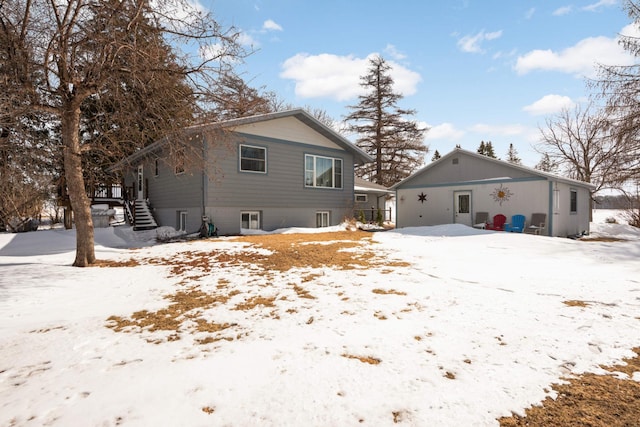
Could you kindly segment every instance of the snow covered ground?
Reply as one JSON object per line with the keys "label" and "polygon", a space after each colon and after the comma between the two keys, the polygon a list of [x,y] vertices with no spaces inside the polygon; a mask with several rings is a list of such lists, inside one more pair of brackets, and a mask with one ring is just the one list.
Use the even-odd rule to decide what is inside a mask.
{"label": "snow covered ground", "polygon": [[[196,252],[226,253],[261,252],[232,238],[154,245],[149,232],[136,233],[127,227],[96,229],[97,258],[116,261],[148,260],[135,267],[73,268],[75,231],[58,229],[19,234],[0,234],[0,426],[349,426],[353,425],[474,426],[498,425],[496,418],[520,412],[552,392],[549,385],[572,373],[603,372],[598,365],[620,363],[640,341],[640,230],[603,221],[614,213],[597,210],[591,230],[593,236],[617,236],[628,240],[590,242],[479,230],[454,225],[403,229],[373,234],[372,248],[382,259],[409,262],[410,266],[341,270],[324,267],[276,271],[257,276],[254,270],[235,265],[214,267],[203,275],[197,266],[177,272],[161,260],[185,259]],[[134,312],[163,310],[172,304],[165,296],[196,290],[221,298],[183,315],[178,340],[175,332],[133,328],[127,333],[115,331],[111,318],[130,319]],[[236,308],[258,297],[271,302],[240,310]],[[219,331],[197,329],[201,325],[223,325]]]}

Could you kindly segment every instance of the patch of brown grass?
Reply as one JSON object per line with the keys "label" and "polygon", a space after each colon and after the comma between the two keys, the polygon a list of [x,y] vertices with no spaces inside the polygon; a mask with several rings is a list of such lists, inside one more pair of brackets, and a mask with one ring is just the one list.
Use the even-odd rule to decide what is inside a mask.
{"label": "patch of brown grass", "polygon": [[404,296],[407,295],[405,292],[395,290],[395,289],[386,290],[377,288],[372,290],[373,293],[378,294],[385,295],[389,295],[391,294]]}
{"label": "patch of brown grass", "polygon": [[[237,240],[250,243],[273,252],[270,256],[264,257],[255,261],[267,270],[287,271],[293,268],[309,268],[330,267],[343,270],[371,267],[375,265],[396,266],[408,266],[409,263],[387,260],[377,257],[374,251],[367,247],[371,242],[371,233],[360,231],[343,231],[337,232],[306,234],[289,234],[246,236],[239,237]],[[359,251],[349,251],[355,248],[360,249]]]}
{"label": "patch of brown grass", "polygon": [[612,237],[583,237],[577,240],[587,242],[613,242],[626,241],[628,240],[620,238]]}
{"label": "patch of brown grass", "polygon": [[274,297],[267,297],[258,296],[247,299],[242,303],[237,304],[234,308],[234,310],[240,310],[245,311],[253,309],[258,306],[269,307],[267,308],[275,307],[274,302],[276,298]]}
{"label": "patch of brown grass", "polygon": [[[623,426],[628,427],[640,425],[640,383],[631,379],[621,379],[611,375],[597,375],[588,373],[569,379],[567,384],[555,384],[551,387],[559,394],[556,400],[548,397],[538,405],[526,409],[524,417],[515,415],[498,419],[501,427],[545,426],[566,427],[582,426],[599,427],[608,427]],[[611,372],[623,372],[630,376],[635,372],[640,372],[640,347],[632,349],[638,356],[623,360],[627,365],[617,365],[604,368]]]}
{"label": "patch of brown grass", "polygon": [[92,264],[89,265],[92,267],[135,267],[140,265],[140,262],[135,259],[131,258],[128,260],[123,261],[109,260],[97,260]]}
{"label": "patch of brown grass", "polygon": [[174,331],[179,332],[183,322],[189,318],[188,314],[195,310],[201,310],[209,308],[217,304],[225,304],[230,298],[239,293],[235,291],[228,294],[214,294],[206,293],[195,286],[186,290],[180,291],[164,297],[172,302],[168,307],[155,311],[142,310],[133,313],[129,318],[117,316],[109,316],[107,326],[118,332],[129,332],[135,330],[147,330],[151,332],[160,331]]}
{"label": "patch of brown grass", "polygon": [[566,300],[568,301],[563,301],[563,305],[564,304],[571,307],[587,307],[590,305],[587,302],[579,300]]}
{"label": "patch of brown grass", "polygon": [[382,362],[381,359],[376,358],[371,356],[361,356],[344,353],[340,356],[350,359],[355,359],[360,361],[360,362],[369,364],[374,365],[380,364]]}

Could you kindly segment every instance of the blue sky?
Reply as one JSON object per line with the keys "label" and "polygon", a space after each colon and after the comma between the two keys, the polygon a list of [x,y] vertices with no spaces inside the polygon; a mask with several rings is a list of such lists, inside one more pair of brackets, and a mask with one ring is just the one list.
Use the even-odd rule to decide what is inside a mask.
{"label": "blue sky", "polygon": [[511,142],[526,166],[534,166],[541,157],[532,148],[539,138],[539,126],[560,109],[585,101],[591,90],[586,87],[584,77],[595,77],[595,63],[625,65],[633,60],[617,45],[619,33],[631,34],[630,22],[619,0],[554,1],[472,0],[399,0],[395,2],[372,0],[325,0],[319,1],[287,0],[199,0],[202,6],[212,11],[220,23],[241,30],[241,42],[255,50],[238,69],[253,88],[264,86],[292,105],[323,109],[336,120],[342,120],[362,92],[359,77],[367,73],[368,57],[380,54],[391,64],[396,91],[405,95],[399,106],[417,110],[414,119],[431,127],[424,142],[430,147],[427,163],[436,149],[444,156],[458,144],[463,148],[475,151],[482,140],[492,142],[498,156],[504,158]]}

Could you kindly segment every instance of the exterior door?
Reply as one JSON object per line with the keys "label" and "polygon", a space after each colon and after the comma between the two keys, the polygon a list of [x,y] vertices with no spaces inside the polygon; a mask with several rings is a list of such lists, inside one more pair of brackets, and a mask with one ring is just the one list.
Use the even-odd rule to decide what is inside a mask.
{"label": "exterior door", "polygon": [[144,171],[143,165],[139,165],[137,171],[137,200],[144,200],[144,178],[143,169]]}
{"label": "exterior door", "polygon": [[471,210],[471,191],[455,191],[454,194],[454,223],[458,223],[463,224],[470,226],[472,225]]}

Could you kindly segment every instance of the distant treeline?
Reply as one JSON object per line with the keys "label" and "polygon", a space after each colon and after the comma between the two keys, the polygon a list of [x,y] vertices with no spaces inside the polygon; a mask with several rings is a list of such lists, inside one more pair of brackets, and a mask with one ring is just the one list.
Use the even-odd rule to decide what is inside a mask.
{"label": "distant treeline", "polygon": [[596,209],[638,209],[639,205],[638,197],[630,197],[622,195],[609,195],[605,196],[595,196],[595,202],[593,206]]}

